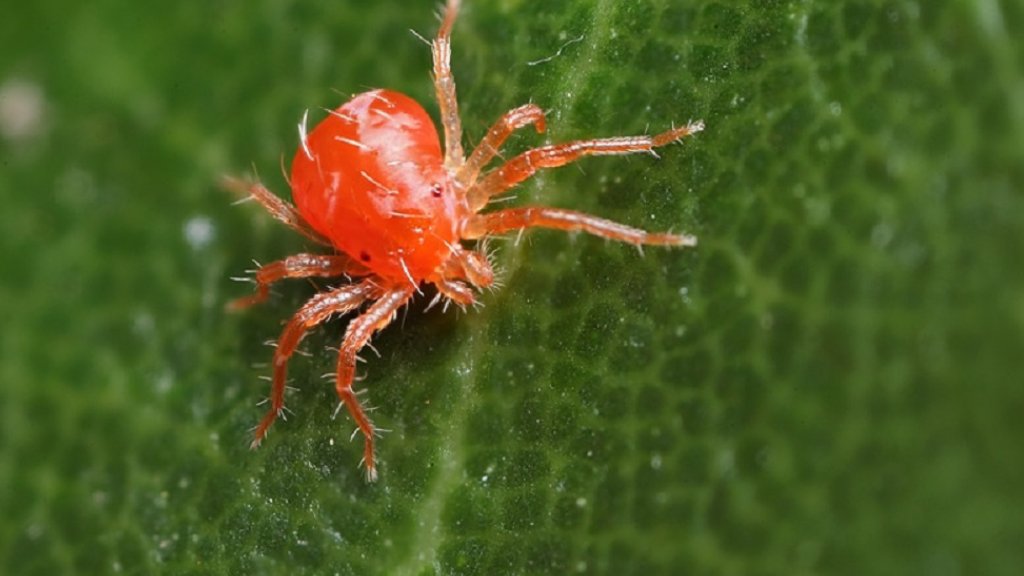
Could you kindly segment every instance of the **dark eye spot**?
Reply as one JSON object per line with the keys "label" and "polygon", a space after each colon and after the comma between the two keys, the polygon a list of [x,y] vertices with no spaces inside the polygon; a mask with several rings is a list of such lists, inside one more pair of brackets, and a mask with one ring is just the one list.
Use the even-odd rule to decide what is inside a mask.
{"label": "dark eye spot", "polygon": [[372,259],[369,253],[365,251],[361,251],[359,255],[360,260],[364,262],[368,262]]}
{"label": "dark eye spot", "polygon": [[431,187],[431,195],[436,198],[441,198],[443,191],[443,189],[440,183],[433,183]]}

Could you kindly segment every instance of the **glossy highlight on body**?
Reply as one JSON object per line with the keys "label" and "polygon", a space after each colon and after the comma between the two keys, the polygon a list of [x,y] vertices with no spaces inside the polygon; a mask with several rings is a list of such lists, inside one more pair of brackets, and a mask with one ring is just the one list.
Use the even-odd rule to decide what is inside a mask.
{"label": "glossy highlight on body", "polygon": [[444,134],[444,148],[426,111],[408,96],[389,90],[373,90],[357,95],[332,111],[309,132],[305,116],[299,126],[300,144],[294,156],[290,181],[295,207],[276,196],[259,183],[227,178],[226,185],[258,201],[270,214],[331,251],[327,254],[297,254],[261,267],[255,272],[256,292],[229,304],[237,310],[266,300],[270,284],[285,278],[344,278],[342,285],[316,294],[293,315],[280,335],[275,349],[269,411],[255,428],[252,447],[258,446],[283,409],[288,363],[307,331],[331,317],[361,310],[350,322],[339,350],[335,373],[335,390],[365,439],[363,459],[368,480],[376,480],[378,471],[374,439],[378,432],[353,389],[358,353],[414,295],[433,289],[436,299],[466,307],[477,302],[477,292],[494,284],[494,271],[478,240],[535,227],[577,231],[636,245],[695,246],[696,238],[685,234],[653,233],[576,211],[542,206],[507,208],[484,213],[491,201],[542,169],[559,167],[593,155],[616,155],[649,152],[704,129],[698,121],[654,135],[602,138],[546,145],[526,151],[485,172],[512,131],[531,126],[541,134],[547,126],[544,112],[535,104],[522,105],[501,116],[467,157],[461,145],[462,133],[454,80],[450,67],[450,35],[459,7],[459,0],[449,0],[437,37],[431,42],[434,82]]}

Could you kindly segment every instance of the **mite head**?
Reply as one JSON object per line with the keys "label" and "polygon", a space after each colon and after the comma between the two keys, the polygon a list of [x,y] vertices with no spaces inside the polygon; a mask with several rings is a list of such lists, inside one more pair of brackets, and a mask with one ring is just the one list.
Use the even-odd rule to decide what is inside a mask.
{"label": "mite head", "polygon": [[438,271],[438,276],[449,281],[464,282],[478,289],[491,287],[494,283],[495,277],[494,271],[486,253],[485,247],[481,247],[479,251],[467,249],[459,245],[455,245],[451,251],[448,258]]}

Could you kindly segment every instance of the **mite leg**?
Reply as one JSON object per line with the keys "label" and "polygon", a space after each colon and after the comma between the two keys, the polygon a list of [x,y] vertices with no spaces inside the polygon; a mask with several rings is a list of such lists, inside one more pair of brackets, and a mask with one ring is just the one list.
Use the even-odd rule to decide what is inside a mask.
{"label": "mite leg", "polygon": [[[493,268],[486,252],[485,247],[481,246],[479,251],[466,249],[457,243],[453,248],[451,254],[438,271],[436,278],[443,280],[464,280],[476,287],[481,288],[492,286],[494,282],[495,276]],[[436,284],[440,285],[439,281],[435,279],[430,280]]]}
{"label": "mite leg", "polygon": [[469,190],[467,196],[470,209],[478,212],[491,198],[530,177],[540,169],[558,167],[574,162],[584,156],[597,155],[619,155],[643,152],[653,152],[654,148],[666,145],[703,129],[703,123],[699,121],[652,136],[615,137],[602,139],[582,140],[545,146],[526,151],[503,165],[485,175],[482,180]]}
{"label": "mite leg", "polygon": [[337,367],[336,391],[357,424],[365,439],[364,457],[367,479],[373,482],[377,477],[377,473],[374,449],[374,440],[375,428],[365,412],[352,388],[358,352],[366,345],[375,332],[382,329],[392,321],[397,310],[403,306],[415,292],[414,288],[403,286],[383,293],[364,313],[350,322],[343,342],[340,348]]}
{"label": "mite leg", "polygon": [[546,129],[545,113],[537,106],[533,104],[527,104],[506,112],[490,129],[471,154],[467,161],[457,172],[455,179],[460,189],[466,190],[474,183],[481,169],[485,166],[497,155],[500,148],[510,135],[514,131],[534,123],[538,133],[543,133]]}
{"label": "mite leg", "polygon": [[269,428],[283,409],[287,374],[287,362],[308,330],[335,314],[340,314],[353,310],[367,300],[374,297],[380,293],[380,289],[368,281],[317,294],[306,303],[290,320],[279,337],[273,358],[273,375],[269,410],[255,429],[251,447],[256,448],[265,436]]}
{"label": "mite leg", "polygon": [[232,177],[224,177],[221,182],[225,188],[246,198],[253,198],[260,204],[276,219],[287,225],[313,241],[326,246],[332,246],[331,242],[313,229],[291,204],[274,194],[259,182],[253,182]]}
{"label": "mite leg", "polygon": [[543,207],[527,207],[503,210],[490,213],[476,215],[470,218],[463,229],[463,238],[468,239],[476,239],[492,234],[496,234],[533,227],[547,228],[568,231],[583,231],[596,236],[637,245],[694,246],[698,243],[696,237],[689,235],[678,235],[667,233],[651,233],[619,223],[576,211]]}
{"label": "mite leg", "polygon": [[369,272],[361,265],[351,260],[348,256],[340,255],[321,255],[304,253],[291,256],[260,267],[256,272],[255,278],[257,286],[254,294],[233,300],[228,305],[229,310],[239,310],[262,302],[267,298],[269,286],[276,281],[287,278],[334,277],[343,275],[364,276]]}
{"label": "mite leg", "polygon": [[442,296],[462,307],[475,304],[476,300],[473,291],[464,282],[457,280],[451,280],[443,278],[433,281],[438,291],[438,297]]}
{"label": "mite leg", "polygon": [[435,90],[445,137],[445,166],[451,169],[457,169],[465,161],[461,141],[462,134],[461,121],[459,114],[455,82],[450,66],[451,47],[450,42],[450,35],[459,7],[459,0],[448,0],[442,22],[436,37],[431,44],[433,61],[433,71]]}

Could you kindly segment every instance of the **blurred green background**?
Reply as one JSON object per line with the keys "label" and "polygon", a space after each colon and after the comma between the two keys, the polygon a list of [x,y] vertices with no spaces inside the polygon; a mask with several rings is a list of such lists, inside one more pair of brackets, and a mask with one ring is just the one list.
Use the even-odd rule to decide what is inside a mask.
{"label": "blurred green background", "polygon": [[344,321],[316,331],[292,363],[291,418],[276,425],[262,450],[248,451],[248,429],[261,417],[270,349],[262,345],[316,287],[301,281],[282,285],[268,304],[238,316],[223,313],[223,303],[249,290],[228,277],[309,246],[251,205],[233,206],[216,178],[257,169],[270,188],[288,196],[279,165],[295,151],[297,121],[369,87],[393,87],[433,107],[428,50],[408,29],[433,35],[435,1],[266,0],[171,3],[41,1],[5,7],[0,32],[0,574],[1021,574],[1024,570],[1024,264],[1024,5],[1019,0],[881,1],[738,0],[468,1],[454,34],[454,61],[468,142],[475,142],[502,111],[531,100],[549,112],[549,135],[517,135],[509,149],[586,136],[640,133],[703,117],[708,131],[653,157],[590,159],[522,185],[518,201],[573,207],[644,227],[693,231],[702,241],[693,251],[646,250],[543,231],[497,243],[505,284],[472,313],[412,310],[380,336],[362,368],[378,425],[392,430],[380,443],[382,481],[365,484],[348,417],[330,418],[337,399],[319,375],[330,371]]}

